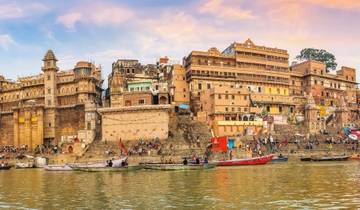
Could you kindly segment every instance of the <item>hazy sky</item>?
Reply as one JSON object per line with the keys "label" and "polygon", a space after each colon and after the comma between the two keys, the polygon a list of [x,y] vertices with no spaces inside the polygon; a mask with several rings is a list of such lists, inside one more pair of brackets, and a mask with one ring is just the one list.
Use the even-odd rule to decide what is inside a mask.
{"label": "hazy sky", "polygon": [[[19,76],[23,76],[40,73],[41,69],[41,60],[48,49],[53,49],[59,61],[60,69],[71,69],[78,60],[89,60],[102,65],[105,79],[111,70],[111,63],[119,58],[134,58],[146,63],[153,63],[161,56],[167,55],[170,59],[179,61],[193,50],[206,50],[214,45],[221,51],[231,43],[235,41],[243,42],[248,38],[252,39],[255,44],[287,49],[292,59],[302,48],[309,47],[322,48],[334,53],[340,66],[344,65],[360,69],[360,0],[198,0],[130,0],[126,1],[64,0],[60,1],[46,0],[33,1],[25,0],[0,0],[0,73],[8,78],[15,79]],[[359,81],[360,71],[357,71]]]}

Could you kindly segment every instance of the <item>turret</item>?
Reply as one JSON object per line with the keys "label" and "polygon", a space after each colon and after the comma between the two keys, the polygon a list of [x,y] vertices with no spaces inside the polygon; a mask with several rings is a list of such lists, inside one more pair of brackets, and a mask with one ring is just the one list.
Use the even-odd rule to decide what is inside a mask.
{"label": "turret", "polygon": [[58,68],[56,65],[57,60],[52,50],[48,50],[43,59],[43,65],[42,70],[44,73],[45,94],[45,106],[48,107],[52,107],[56,106],[56,89],[57,85],[56,80],[56,74],[58,70]]}

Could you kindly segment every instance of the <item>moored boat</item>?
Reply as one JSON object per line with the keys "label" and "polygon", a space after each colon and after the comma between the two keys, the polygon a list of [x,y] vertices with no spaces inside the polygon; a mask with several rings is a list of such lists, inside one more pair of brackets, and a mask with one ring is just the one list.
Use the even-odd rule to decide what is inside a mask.
{"label": "moored boat", "polygon": [[345,161],[350,159],[350,156],[342,155],[344,156],[317,156],[305,157],[301,157],[300,160],[303,161],[317,161],[315,162],[324,161]]}
{"label": "moored boat", "polygon": [[273,156],[272,154],[268,155],[259,157],[240,159],[224,160],[211,161],[211,163],[213,163],[217,165],[218,166],[234,166],[253,165],[263,165],[267,163],[272,160]]}
{"label": "moored boat", "polygon": [[360,160],[360,155],[359,154],[357,155],[353,155],[349,158],[352,160]]}
{"label": "moored boat", "polygon": [[208,169],[216,167],[216,164],[209,163],[191,164],[186,164],[188,165],[173,163],[175,164],[157,163],[143,163],[143,167],[144,169],[159,170],[197,170]]}
{"label": "moored boat", "polygon": [[73,170],[70,166],[65,164],[66,165],[47,165],[43,167],[45,170],[50,171],[71,171]]}
{"label": "moored boat", "polygon": [[271,161],[271,162],[275,163],[282,162],[287,162],[288,161],[288,157],[286,156],[275,156],[277,157],[273,157]]}
{"label": "moored boat", "polygon": [[15,168],[18,169],[22,169],[35,168],[34,162],[19,162],[15,164]]}
{"label": "moored boat", "polygon": [[72,169],[77,171],[92,172],[118,172],[133,171],[141,169],[143,167],[140,165],[135,165],[137,166],[133,166],[115,167],[76,167],[72,167]]}
{"label": "moored boat", "polygon": [[9,165],[2,165],[4,166],[0,166],[0,170],[8,170],[13,166]]}

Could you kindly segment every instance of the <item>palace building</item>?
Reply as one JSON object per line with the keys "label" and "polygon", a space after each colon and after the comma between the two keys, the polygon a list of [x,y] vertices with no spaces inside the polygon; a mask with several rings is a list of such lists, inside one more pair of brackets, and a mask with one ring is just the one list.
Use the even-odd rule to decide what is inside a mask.
{"label": "palace building", "polygon": [[0,80],[0,144],[5,145],[27,145],[30,150],[41,144],[53,144],[70,139],[77,138],[86,141],[90,141],[98,135],[97,131],[97,117],[94,108],[101,105],[102,82],[101,75],[101,69],[92,63],[84,61],[78,62],[73,69],[66,71],[60,71],[57,65],[57,59],[50,49],[43,58],[43,62],[42,73],[38,75],[20,78],[16,81],[7,80],[1,75]]}

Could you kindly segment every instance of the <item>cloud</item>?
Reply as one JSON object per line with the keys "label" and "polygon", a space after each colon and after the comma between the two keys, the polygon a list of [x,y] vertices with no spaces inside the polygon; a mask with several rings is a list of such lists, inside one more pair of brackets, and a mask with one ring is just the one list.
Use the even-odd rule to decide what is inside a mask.
{"label": "cloud", "polygon": [[134,14],[133,11],[125,7],[117,5],[105,4],[90,4],[92,5],[78,7],[72,10],[67,13],[61,15],[57,18],[57,22],[61,24],[70,29],[74,29],[76,24],[79,23],[87,24],[89,25],[94,24],[98,26],[113,25],[117,25],[123,23],[133,17]]}
{"label": "cloud", "polygon": [[45,5],[38,3],[25,3],[19,4],[15,2],[7,3],[4,1],[0,1],[0,20],[13,19],[22,18],[31,16],[48,11],[49,9]]}
{"label": "cloud", "polygon": [[360,1],[358,0],[330,0],[332,1],[326,0],[305,0],[306,2],[317,6],[335,9],[346,10],[359,10],[360,8]]}
{"label": "cloud", "polygon": [[229,1],[224,2],[223,0],[204,0],[199,6],[199,12],[209,14],[221,19],[226,20],[235,21],[253,19],[255,18],[251,10],[245,10],[238,6],[240,4],[235,2],[233,3]]}
{"label": "cloud", "polygon": [[13,39],[9,34],[0,34],[0,47],[6,50],[8,50],[10,45],[16,44],[16,43]]}

